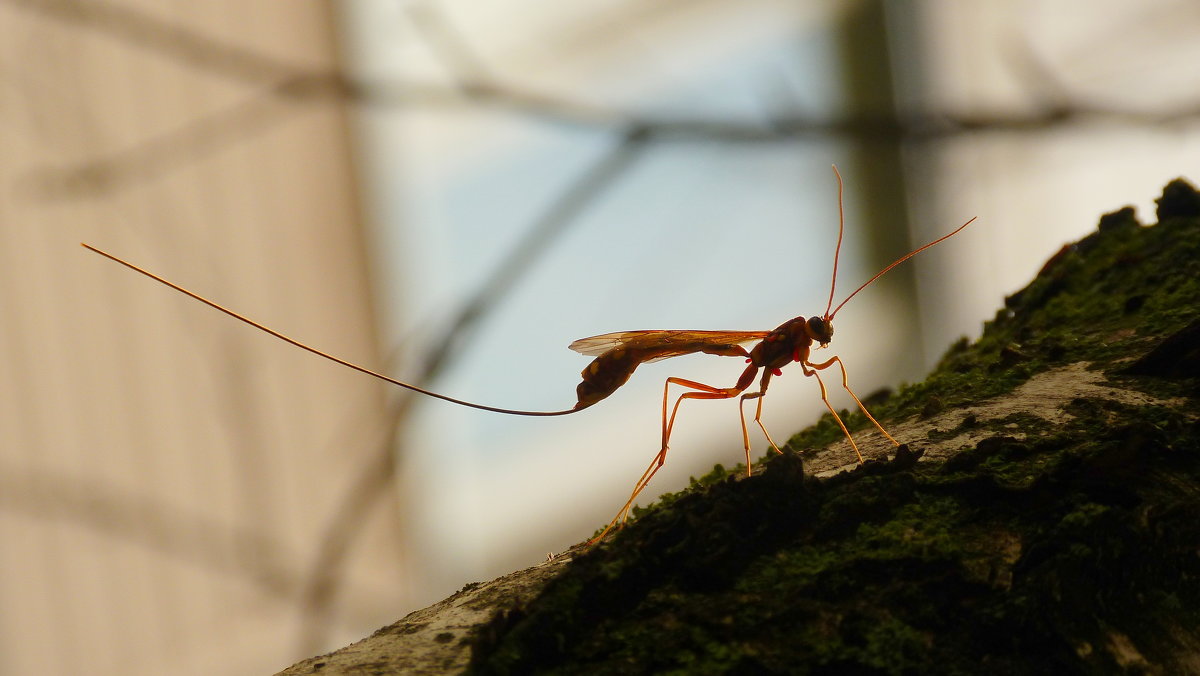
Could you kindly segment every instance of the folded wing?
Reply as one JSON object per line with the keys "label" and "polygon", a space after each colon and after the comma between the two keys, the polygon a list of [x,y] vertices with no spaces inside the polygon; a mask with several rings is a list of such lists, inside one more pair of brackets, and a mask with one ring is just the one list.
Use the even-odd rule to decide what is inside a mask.
{"label": "folded wing", "polygon": [[644,354],[648,357],[640,361],[645,363],[696,352],[703,352],[748,343],[760,341],[768,335],[770,331],[710,331],[688,330],[641,330],[610,333],[576,340],[569,345],[569,349],[588,356],[600,356],[619,348]]}

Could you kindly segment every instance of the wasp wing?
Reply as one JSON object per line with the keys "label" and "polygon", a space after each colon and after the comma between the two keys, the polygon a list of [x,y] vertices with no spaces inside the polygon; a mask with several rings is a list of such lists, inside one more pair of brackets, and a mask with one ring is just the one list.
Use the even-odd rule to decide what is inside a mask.
{"label": "wasp wing", "polygon": [[768,335],[770,331],[711,331],[689,330],[641,330],[609,333],[577,340],[568,345],[569,349],[588,356],[600,356],[614,349],[641,350],[653,355],[643,361],[650,362],[691,353],[700,352],[716,347],[725,347],[759,341]]}

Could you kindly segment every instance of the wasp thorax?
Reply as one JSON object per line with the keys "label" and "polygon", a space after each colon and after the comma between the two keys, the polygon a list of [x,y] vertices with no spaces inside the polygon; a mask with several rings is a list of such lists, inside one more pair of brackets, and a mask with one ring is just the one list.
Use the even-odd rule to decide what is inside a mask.
{"label": "wasp thorax", "polygon": [[811,338],[822,346],[824,346],[831,342],[834,331],[831,321],[819,316],[813,316],[808,319],[806,325],[807,331]]}

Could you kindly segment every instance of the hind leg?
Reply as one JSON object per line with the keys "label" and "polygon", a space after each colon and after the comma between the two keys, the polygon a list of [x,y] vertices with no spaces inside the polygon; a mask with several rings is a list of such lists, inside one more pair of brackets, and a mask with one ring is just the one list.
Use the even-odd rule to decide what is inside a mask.
{"label": "hind leg", "polygon": [[[603,532],[588,542],[593,544],[601,540],[615,527],[623,525],[635,500],[656,473],[664,464],[674,423],[683,400],[688,399],[715,400],[732,398],[744,391],[744,387],[721,388],[685,379],[672,377],[667,379],[664,389],[662,416],[662,447],[638,480],[629,498]],[[672,383],[693,390],[682,394],[677,398],[668,417],[669,390]],[[743,418],[743,436],[745,437],[745,423]]]}

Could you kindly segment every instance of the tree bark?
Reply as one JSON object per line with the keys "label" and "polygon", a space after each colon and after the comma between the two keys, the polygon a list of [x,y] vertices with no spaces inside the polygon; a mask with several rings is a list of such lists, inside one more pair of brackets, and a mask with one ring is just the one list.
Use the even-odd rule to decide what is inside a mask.
{"label": "tree bark", "polygon": [[1131,207],[1102,217],[1098,231],[1054,255],[1028,287],[1010,297],[976,343],[956,343],[926,381],[866,403],[897,439],[912,440],[895,450],[861,414],[843,415],[867,457],[890,457],[859,465],[831,415],[791,439],[784,455],[767,458],[752,478],[719,468],[684,492],[666,497],[599,547],[575,549],[545,564],[466,590],[343,650],[299,663],[280,674],[393,673],[725,673],[1200,673],[1200,352],[1200,193],[1177,179],[1158,201],[1158,225],[1140,226]]}

